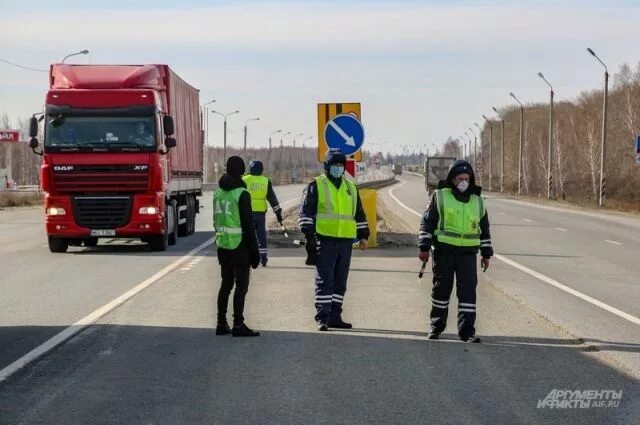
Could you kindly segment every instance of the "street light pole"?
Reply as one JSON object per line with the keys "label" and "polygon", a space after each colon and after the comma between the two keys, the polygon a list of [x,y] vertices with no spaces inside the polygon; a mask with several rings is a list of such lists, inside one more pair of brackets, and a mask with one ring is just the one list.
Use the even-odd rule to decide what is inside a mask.
{"label": "street light pole", "polygon": [[208,182],[208,173],[209,169],[208,158],[208,146],[209,124],[208,105],[217,101],[214,99],[204,104],[203,105],[204,118],[204,123],[205,130],[203,148],[203,182],[206,183]]}
{"label": "street light pole", "polygon": [[314,138],[311,136],[303,140],[303,154],[302,152],[303,160],[303,179],[306,179],[307,170],[306,153],[306,146],[305,142],[308,140],[312,140]]}
{"label": "street light pole", "polygon": [[[478,165],[477,146],[477,135],[478,134],[474,133],[474,164],[476,172],[478,171]],[[483,142],[483,131],[478,124],[478,123],[474,122],[475,127],[477,127],[480,132],[481,146]],[[483,180],[482,173],[480,175],[480,184],[483,184]]]}
{"label": "street light pole", "polygon": [[243,155],[245,159],[246,161],[247,159],[247,128],[248,122],[253,121],[258,121],[261,119],[259,118],[253,118],[246,120],[244,127],[244,138]]}
{"label": "street light pole", "polygon": [[489,126],[489,180],[489,189],[491,192],[492,188],[492,150],[493,142],[492,135],[493,137],[492,126],[492,122],[484,115],[482,115],[484,119],[488,122]]}
{"label": "street light pole", "polygon": [[518,195],[522,195],[522,181],[523,159],[523,151],[524,141],[523,137],[524,127],[524,106],[515,95],[512,91],[509,95],[520,105],[520,121],[519,148],[518,171]]}
{"label": "street light pole", "polygon": [[283,150],[284,152],[283,138],[288,135],[293,134],[290,132],[286,132],[288,133],[281,133],[280,145],[280,149],[279,160],[282,166]]}
{"label": "street light pole", "polygon": [[292,154],[294,160],[296,157],[296,138],[300,136],[304,136],[304,134],[303,133],[299,133],[295,135],[293,139],[293,152]]}
{"label": "street light pole", "polygon": [[222,116],[224,118],[223,149],[223,167],[226,167],[227,155],[227,120],[228,116],[236,114],[240,113],[239,112],[239,110],[234,111],[230,113],[225,114],[215,111],[212,110],[211,112],[218,115]]}
{"label": "street light pole", "polygon": [[607,67],[591,48],[586,49],[605,69],[604,81],[605,83],[603,101],[603,110],[602,133],[601,148],[600,171],[600,189],[598,205],[602,207],[605,203],[606,197],[606,154],[607,132],[608,92],[608,86],[609,76]]}
{"label": "street light pole", "polygon": [[89,50],[84,50],[77,52],[66,55],[63,59],[61,63],[63,63],[64,64],[66,60],[67,59],[74,56],[81,55],[85,55],[90,53]]}
{"label": "street light pole", "polygon": [[504,182],[505,178],[504,174],[505,152],[505,143],[504,145],[505,137],[505,123],[504,119],[500,114],[496,107],[493,107],[493,110],[497,113],[500,118],[501,124],[501,164],[500,169],[501,167],[500,176],[500,192],[503,193],[504,191]]}
{"label": "street light pole", "polygon": [[550,88],[550,97],[549,120],[549,130],[548,153],[548,183],[547,198],[551,199],[552,195],[552,186],[553,182],[552,175],[552,154],[553,132],[553,113],[554,91],[552,86],[540,71],[538,75]]}
{"label": "street light pole", "polygon": [[268,162],[267,169],[270,171],[272,171],[271,167],[272,149],[272,136],[278,133],[280,133],[283,131],[280,129],[273,132],[269,135],[269,141],[268,139],[269,144],[268,151]]}

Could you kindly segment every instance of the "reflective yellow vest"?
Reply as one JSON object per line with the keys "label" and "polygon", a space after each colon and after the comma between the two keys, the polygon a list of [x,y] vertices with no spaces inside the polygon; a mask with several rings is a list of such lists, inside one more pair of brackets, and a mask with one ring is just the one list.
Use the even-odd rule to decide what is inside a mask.
{"label": "reflective yellow vest", "polygon": [[324,174],[315,179],[317,184],[318,198],[316,220],[316,233],[320,235],[331,237],[352,239],[356,237],[356,222],[355,217],[357,205],[357,189],[354,183],[348,180],[343,177],[339,189],[334,186]]}
{"label": "reflective yellow vest", "polygon": [[468,203],[461,202],[456,200],[450,188],[436,190],[436,199],[439,217],[439,221],[435,233],[439,242],[455,246],[464,247],[473,247],[480,246],[480,219],[485,216],[485,211],[483,199],[477,195],[471,195]]}
{"label": "reflective yellow vest", "polygon": [[239,199],[241,195],[245,190],[243,187],[229,191],[218,189],[214,192],[213,203],[214,225],[216,232],[216,245],[220,248],[231,250],[237,248],[240,244],[242,240],[242,230],[239,209]]}
{"label": "reflective yellow vest", "polygon": [[269,181],[267,177],[254,175],[249,174],[243,177],[243,179],[251,196],[252,212],[266,212],[268,208],[267,200],[268,186]]}

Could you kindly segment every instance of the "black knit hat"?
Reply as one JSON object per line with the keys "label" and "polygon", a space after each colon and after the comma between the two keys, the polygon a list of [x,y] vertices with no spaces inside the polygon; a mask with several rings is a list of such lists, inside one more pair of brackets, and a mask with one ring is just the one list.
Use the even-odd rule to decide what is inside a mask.
{"label": "black knit hat", "polygon": [[239,178],[243,176],[245,172],[245,166],[244,161],[241,157],[237,156],[232,156],[228,158],[226,166],[226,173],[230,176]]}
{"label": "black knit hat", "polygon": [[461,174],[468,174],[469,176],[473,175],[473,171],[469,163],[464,162],[462,163],[456,164],[451,170],[449,174],[450,174],[451,179],[452,179]]}

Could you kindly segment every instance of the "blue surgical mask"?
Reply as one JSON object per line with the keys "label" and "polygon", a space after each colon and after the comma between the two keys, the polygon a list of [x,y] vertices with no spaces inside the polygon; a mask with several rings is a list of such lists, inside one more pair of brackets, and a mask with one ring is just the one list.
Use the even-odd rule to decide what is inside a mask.
{"label": "blue surgical mask", "polygon": [[329,173],[332,177],[337,179],[338,178],[342,177],[344,173],[344,167],[341,165],[331,165],[329,169]]}

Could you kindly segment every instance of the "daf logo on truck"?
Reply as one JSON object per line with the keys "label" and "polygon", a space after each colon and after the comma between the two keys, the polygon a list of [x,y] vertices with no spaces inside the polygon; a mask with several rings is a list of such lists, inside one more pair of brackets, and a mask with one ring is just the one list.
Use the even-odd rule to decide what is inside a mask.
{"label": "daf logo on truck", "polygon": [[52,168],[54,169],[52,170],[61,172],[64,171],[72,171],[74,170],[74,166],[72,165],[57,165]]}

